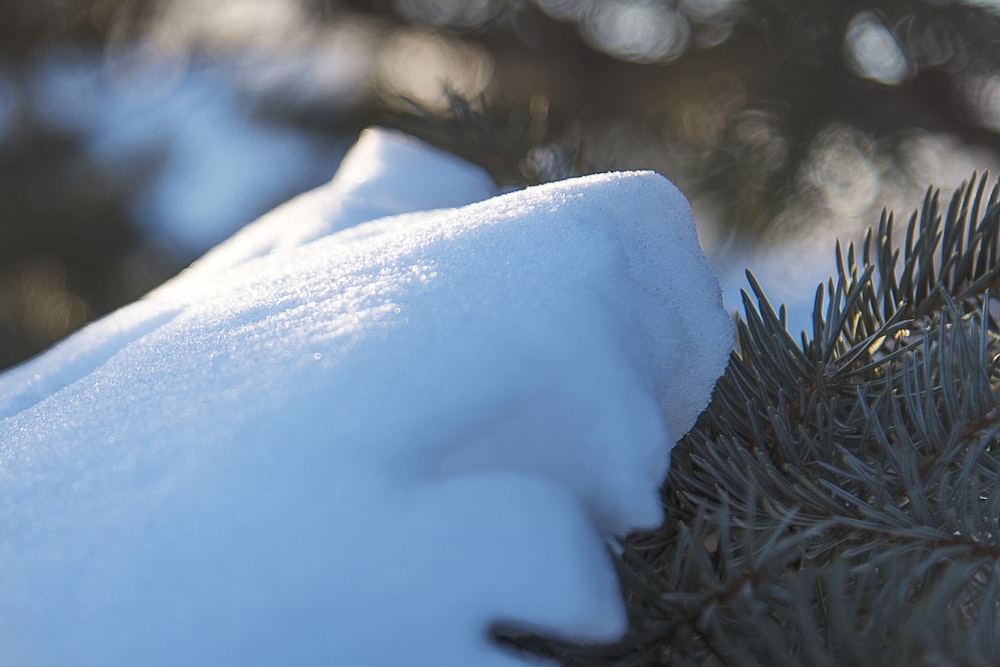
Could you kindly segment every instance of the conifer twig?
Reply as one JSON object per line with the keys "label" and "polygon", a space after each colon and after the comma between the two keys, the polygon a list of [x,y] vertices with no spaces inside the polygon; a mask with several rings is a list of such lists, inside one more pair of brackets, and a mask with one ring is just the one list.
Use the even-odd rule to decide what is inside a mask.
{"label": "conifer twig", "polygon": [[668,521],[657,530],[623,539],[618,564],[631,609],[632,632],[615,646],[579,646],[537,638],[519,638],[514,642],[572,665],[786,665],[827,667],[841,665],[990,665],[1000,656],[1000,339],[994,298],[1000,277],[1000,186],[988,187],[988,176],[974,177],[956,191],[943,214],[939,192],[931,189],[899,238],[892,213],[885,213],[859,246],[837,247],[837,274],[817,290],[811,332],[796,339],[787,330],[782,309],[775,310],[752,275],[738,327],[738,346],[707,410],[674,451],[670,475],[662,492]]}

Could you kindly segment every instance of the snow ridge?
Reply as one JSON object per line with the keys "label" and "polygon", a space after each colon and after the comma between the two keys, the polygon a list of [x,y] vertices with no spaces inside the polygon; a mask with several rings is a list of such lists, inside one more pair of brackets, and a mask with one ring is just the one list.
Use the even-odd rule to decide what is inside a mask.
{"label": "snow ridge", "polygon": [[[482,194],[483,173],[398,136],[376,132],[332,182],[248,228],[249,245],[238,235],[170,284],[93,326],[0,380],[0,397],[7,395],[0,433],[0,642],[16,665],[410,664],[507,666],[531,663],[492,644],[487,631],[499,623],[587,641],[613,641],[625,628],[623,605],[605,545],[606,538],[662,521],[658,492],[673,445],[703,408],[732,348],[732,331],[714,275],[699,248],[687,202],[672,184],[652,172],[602,174],[541,186],[462,206],[340,225],[346,202],[389,202],[396,211]],[[465,185],[433,197],[410,181],[435,175]],[[70,362],[77,357],[95,360],[88,371]],[[316,232],[300,237],[302,214]],[[21,401],[25,385],[40,397]]]}

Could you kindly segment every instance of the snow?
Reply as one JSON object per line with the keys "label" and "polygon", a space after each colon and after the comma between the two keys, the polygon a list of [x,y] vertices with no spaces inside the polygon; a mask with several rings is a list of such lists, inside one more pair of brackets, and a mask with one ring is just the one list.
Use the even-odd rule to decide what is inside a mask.
{"label": "snow", "polygon": [[534,663],[491,642],[496,624],[584,641],[614,640],[627,623],[606,541],[613,535],[657,525],[663,518],[658,493],[673,445],[704,408],[732,347],[732,332],[716,279],[699,247],[687,201],[667,180],[651,172],[611,173],[569,180],[490,198],[492,186],[479,170],[397,134],[368,130],[330,182],[265,216],[144,299],[90,326],[38,358],[0,376],[0,642],[8,665],[372,665],[509,666]]}

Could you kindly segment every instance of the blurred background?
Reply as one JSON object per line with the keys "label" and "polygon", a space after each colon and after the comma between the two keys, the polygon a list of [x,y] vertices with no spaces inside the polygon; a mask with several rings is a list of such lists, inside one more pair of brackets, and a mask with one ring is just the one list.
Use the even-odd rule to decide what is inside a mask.
{"label": "blurred background", "polygon": [[751,266],[776,300],[804,306],[831,267],[833,238],[852,239],[888,205],[906,218],[932,182],[949,190],[973,172],[1000,167],[1000,0],[180,0],[0,0],[0,368],[22,361],[95,317],[142,295],[244,224],[290,196],[328,180],[362,127],[375,123],[404,129],[487,168],[505,186],[611,169],[655,169],[675,181],[691,198],[703,244],[721,275],[730,305],[736,305],[744,267]]}

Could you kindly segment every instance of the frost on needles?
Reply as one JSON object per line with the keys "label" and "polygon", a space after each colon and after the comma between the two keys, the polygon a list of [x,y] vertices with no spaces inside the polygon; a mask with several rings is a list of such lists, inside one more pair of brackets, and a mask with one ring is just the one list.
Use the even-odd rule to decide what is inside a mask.
{"label": "frost on needles", "polygon": [[902,228],[886,213],[860,245],[837,250],[838,274],[816,291],[812,331],[792,336],[751,275],[752,295],[745,294],[736,352],[699,422],[677,447],[663,497],[668,520],[656,530],[626,539],[619,567],[628,592],[633,629],[626,641],[600,649],[547,642],[528,643],[569,665],[856,666],[988,666],[1000,662],[1000,338],[995,295],[1000,287],[1000,190],[973,176],[941,211],[938,192],[929,190],[921,210]]}

